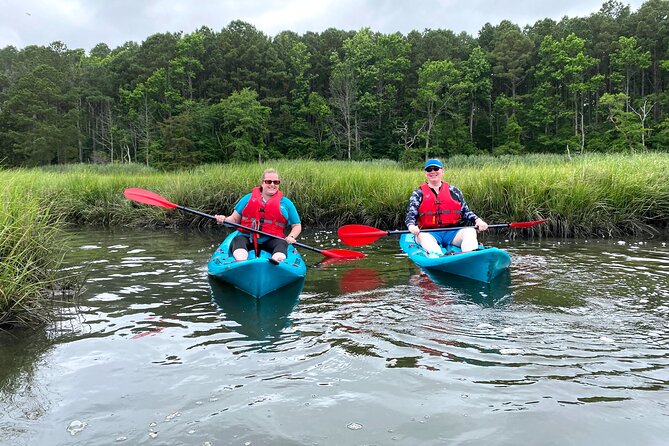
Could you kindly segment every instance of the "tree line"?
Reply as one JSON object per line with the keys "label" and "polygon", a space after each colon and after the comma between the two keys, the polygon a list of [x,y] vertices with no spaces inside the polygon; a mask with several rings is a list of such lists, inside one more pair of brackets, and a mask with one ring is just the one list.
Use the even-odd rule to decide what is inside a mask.
{"label": "tree line", "polygon": [[203,27],[189,34],[165,33],[150,35],[143,43],[128,42],[114,49],[101,42],[88,52],[55,42],[47,46],[7,47],[0,49],[0,166],[12,167],[83,162],[141,163],[166,170],[206,163],[291,158],[362,160],[383,158],[414,162],[430,155],[622,152],[665,150],[669,147],[669,1],[648,0],[636,11],[618,1],[610,0],[588,17],[544,19],[522,29],[506,19],[497,25],[485,24],[475,37],[442,29],[383,34],[364,28],[355,32],[332,29],[300,35],[288,30],[270,38],[247,22],[233,21],[219,32]]}

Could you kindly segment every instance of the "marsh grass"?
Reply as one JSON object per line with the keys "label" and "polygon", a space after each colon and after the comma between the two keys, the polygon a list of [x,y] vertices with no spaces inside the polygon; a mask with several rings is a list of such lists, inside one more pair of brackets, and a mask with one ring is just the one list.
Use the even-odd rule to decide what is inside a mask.
{"label": "marsh grass", "polygon": [[16,191],[5,190],[1,195],[0,212],[0,328],[23,327],[33,327],[52,320],[59,296],[67,290],[73,291],[80,281],[67,276],[59,271],[63,254],[62,236],[58,219],[51,214],[48,207],[35,197],[29,198]]}
{"label": "marsh grass", "polygon": [[[269,167],[277,168],[282,176],[282,191],[294,201],[305,225],[311,227],[334,227],[349,223],[364,223],[389,229],[402,228],[409,195],[424,178],[421,167],[407,168],[388,160],[372,162],[342,162],[288,161],[284,160],[262,164],[207,165],[188,170],[164,173],[141,166],[73,166],[54,169],[16,170],[0,172],[0,181],[25,193],[51,205],[51,216],[70,223],[100,225],[159,226],[196,226],[212,224],[209,220],[178,212],[134,203],[123,198],[122,191],[128,187],[142,187],[156,192],[173,202],[209,213],[230,213],[235,202],[257,184],[262,171]],[[665,179],[669,164],[669,154],[645,154],[641,155],[590,155],[571,158],[557,155],[533,155],[521,157],[454,157],[445,161],[445,180],[459,187],[471,208],[489,223],[549,219],[547,224],[535,227],[534,232],[554,236],[606,236],[651,234],[667,228],[669,217],[669,187]]]}

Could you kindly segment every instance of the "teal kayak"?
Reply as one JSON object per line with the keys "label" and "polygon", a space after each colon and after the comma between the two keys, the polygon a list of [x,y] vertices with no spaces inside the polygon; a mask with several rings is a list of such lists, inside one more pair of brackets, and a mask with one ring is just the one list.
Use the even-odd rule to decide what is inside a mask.
{"label": "teal kayak", "polygon": [[234,231],[228,236],[213,254],[208,264],[208,274],[254,297],[261,297],[305,277],[306,273],[306,266],[300,254],[293,246],[289,246],[286,259],[276,265],[269,262],[270,254],[264,251],[260,251],[260,256],[256,257],[253,251],[249,252],[249,259],[245,261],[235,261],[230,250],[230,244],[233,238],[241,233]]}
{"label": "teal kayak", "polygon": [[444,272],[488,283],[510,266],[511,259],[508,253],[501,249],[479,245],[479,250],[463,253],[458,247],[450,245],[443,250],[444,255],[432,258],[427,256],[425,251],[416,243],[413,234],[403,234],[400,238],[400,247],[406,253],[412,261],[422,268]]}

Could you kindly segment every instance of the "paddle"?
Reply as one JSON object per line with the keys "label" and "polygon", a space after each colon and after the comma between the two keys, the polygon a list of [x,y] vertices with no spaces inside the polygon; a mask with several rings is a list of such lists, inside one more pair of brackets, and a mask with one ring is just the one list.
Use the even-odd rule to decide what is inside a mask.
{"label": "paddle", "polygon": [[[163,197],[157,194],[147,190],[139,188],[129,188],[124,191],[124,196],[129,199],[140,203],[172,209],[177,209],[214,220],[216,219],[214,216],[189,208],[172,203]],[[327,257],[339,259],[355,259],[365,257],[365,254],[351,250],[335,249],[323,250],[294,241],[294,245],[319,253]],[[246,230],[266,236],[278,239],[283,238],[259,230],[248,228],[242,225],[226,221],[224,225]]]}
{"label": "paddle", "polygon": [[[372,243],[381,237],[385,236],[410,233],[410,230],[398,230],[384,231],[371,226],[356,224],[341,226],[338,231],[338,235],[344,244],[351,246],[362,246]],[[537,220],[528,222],[518,222],[488,225],[488,229],[501,228],[528,228],[537,225],[547,220]],[[421,232],[426,232],[449,231],[462,229],[472,226],[461,226],[459,227],[438,228],[428,229],[422,229]]]}

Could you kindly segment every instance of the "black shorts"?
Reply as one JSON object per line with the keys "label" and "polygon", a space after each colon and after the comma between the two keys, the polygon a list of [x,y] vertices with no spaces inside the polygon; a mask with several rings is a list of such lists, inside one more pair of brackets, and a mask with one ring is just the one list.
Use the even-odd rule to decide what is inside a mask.
{"label": "black shorts", "polygon": [[[283,239],[270,238],[264,242],[259,244],[260,249],[270,253],[270,254],[279,253],[287,254],[288,243]],[[233,252],[238,249],[244,249],[248,251],[254,250],[253,242],[247,235],[237,235],[232,241],[230,245],[232,253]]]}

